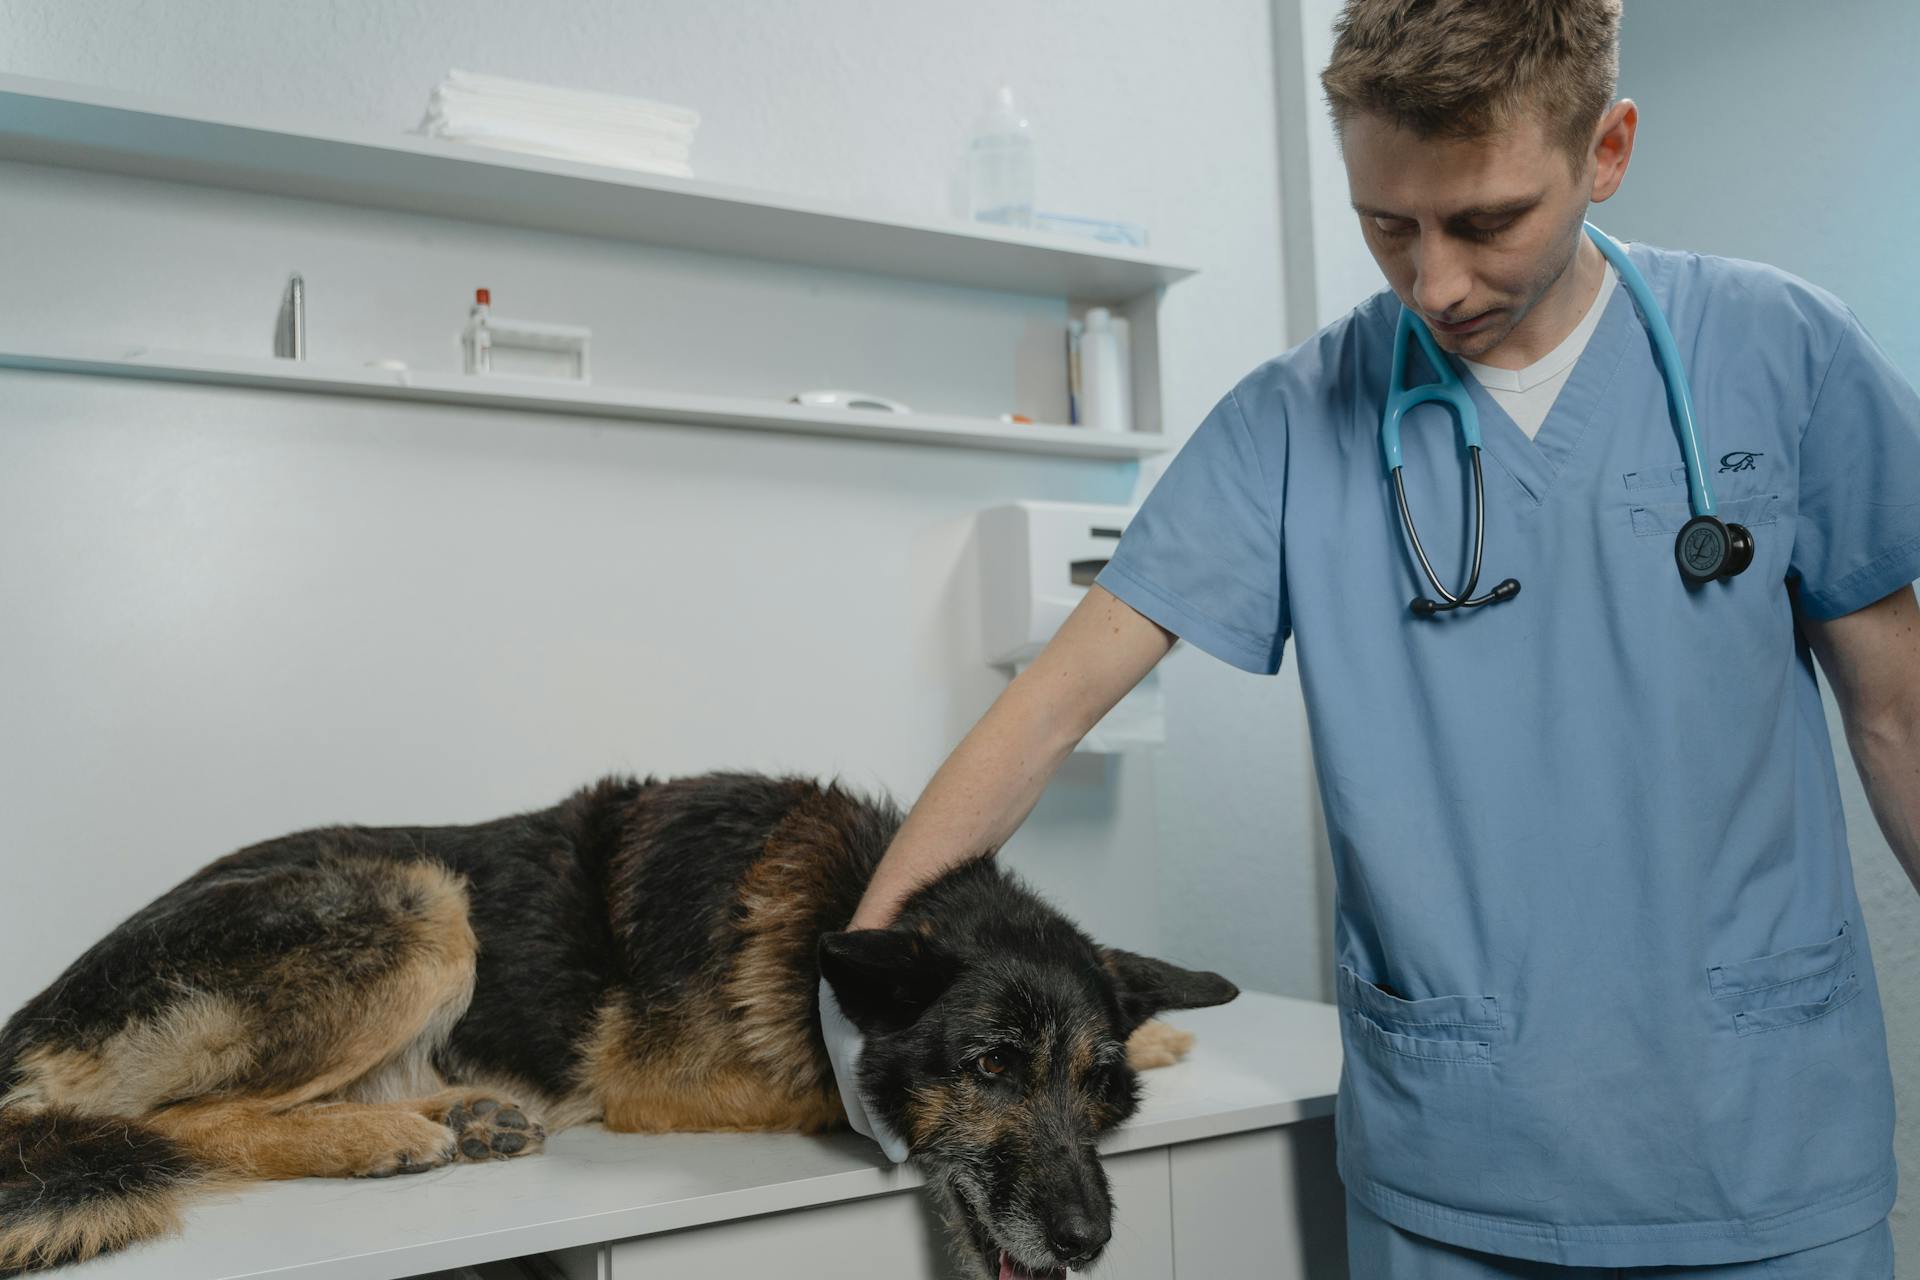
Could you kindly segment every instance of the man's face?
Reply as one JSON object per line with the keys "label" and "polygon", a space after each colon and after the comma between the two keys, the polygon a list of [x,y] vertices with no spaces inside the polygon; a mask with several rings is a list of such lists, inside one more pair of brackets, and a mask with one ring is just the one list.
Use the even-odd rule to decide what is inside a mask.
{"label": "man's face", "polygon": [[1517,336],[1523,348],[1554,319],[1544,313],[1528,321],[1536,305],[1567,272],[1579,245],[1581,224],[1594,191],[1594,159],[1590,154],[1577,178],[1563,152],[1549,142],[1538,120],[1527,118],[1507,132],[1473,140],[1424,139],[1378,116],[1363,113],[1349,120],[1343,130],[1343,149],[1352,200],[1369,248],[1399,300],[1427,323],[1441,349],[1480,361]]}

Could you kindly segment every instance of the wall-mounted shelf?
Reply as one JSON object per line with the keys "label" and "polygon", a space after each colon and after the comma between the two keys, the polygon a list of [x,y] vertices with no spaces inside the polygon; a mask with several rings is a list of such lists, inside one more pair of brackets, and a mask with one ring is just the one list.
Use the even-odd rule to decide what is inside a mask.
{"label": "wall-mounted shelf", "polygon": [[16,346],[0,348],[0,368],[46,371],[566,414],[616,419],[725,427],[1083,457],[1128,460],[1166,451],[1171,441],[1159,433],[1119,433],[1056,425],[1012,425],[990,420],[919,413],[895,414],[870,410],[813,408],[764,399],[572,384],[542,379],[386,370],[263,357],[212,355],[129,346],[63,346],[26,350]]}
{"label": "wall-mounted shelf", "polygon": [[79,168],[728,254],[1104,304],[1124,303],[1194,273],[1193,268],[1101,242],[955,221],[876,217],[808,198],[469,146],[411,134],[317,133],[300,125],[232,116],[156,102],[104,87],[0,74],[0,159]]}

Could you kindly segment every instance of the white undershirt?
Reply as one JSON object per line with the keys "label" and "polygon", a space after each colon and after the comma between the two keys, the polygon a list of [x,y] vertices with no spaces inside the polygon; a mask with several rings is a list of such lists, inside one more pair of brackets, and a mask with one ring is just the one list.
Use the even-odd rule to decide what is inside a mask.
{"label": "white undershirt", "polygon": [[1592,335],[1613,292],[1618,275],[1611,263],[1605,263],[1606,276],[1587,312],[1575,330],[1551,352],[1524,369],[1513,370],[1461,360],[1499,406],[1507,412],[1530,439],[1534,438]]}

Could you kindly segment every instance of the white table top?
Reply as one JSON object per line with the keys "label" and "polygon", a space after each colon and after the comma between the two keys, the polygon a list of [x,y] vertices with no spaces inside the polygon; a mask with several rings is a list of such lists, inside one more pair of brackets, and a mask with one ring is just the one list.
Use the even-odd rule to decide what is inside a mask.
{"label": "white table top", "polygon": [[[192,1203],[181,1234],[59,1272],[76,1280],[381,1280],[916,1187],[924,1181],[910,1166],[892,1166],[875,1145],[855,1133],[618,1135],[594,1125],[557,1134],[540,1155],[515,1161],[453,1165],[427,1174],[380,1180],[305,1180],[259,1184]],[[1142,1073],[1143,1102],[1134,1119],[1101,1142],[1102,1151],[1114,1153],[1275,1126],[1332,1113],[1342,1056],[1336,1010],[1329,1004],[1245,991],[1227,1006],[1171,1013],[1164,1020],[1196,1033],[1186,1060]]]}

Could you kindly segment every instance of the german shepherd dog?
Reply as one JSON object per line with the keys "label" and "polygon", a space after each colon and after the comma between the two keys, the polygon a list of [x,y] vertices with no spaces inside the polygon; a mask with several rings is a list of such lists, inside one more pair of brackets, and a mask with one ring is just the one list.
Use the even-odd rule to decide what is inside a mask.
{"label": "german shepherd dog", "polygon": [[617,1131],[746,1130],[825,1131],[847,1123],[817,1019],[822,975],[864,1038],[860,1089],[910,1148],[963,1264],[982,1277],[1043,1276],[1090,1264],[1109,1238],[1112,1205],[1095,1140],[1137,1109],[1137,1068],[1176,1060],[1192,1037],[1148,1019],[1159,1010],[1221,1004],[1239,993],[1227,979],[1097,944],[987,855],[961,864],[912,894],[889,929],[843,931],[903,817],[895,805],[799,777],[720,773],[671,780],[606,778],[543,810],[470,826],[318,828],[253,845],[216,860],[109,932],[0,1029],[0,1270],[30,1270],[79,1259],[177,1228],[179,1207],[197,1190],[254,1179],[391,1175],[535,1153],[551,1131],[596,1120]]}

